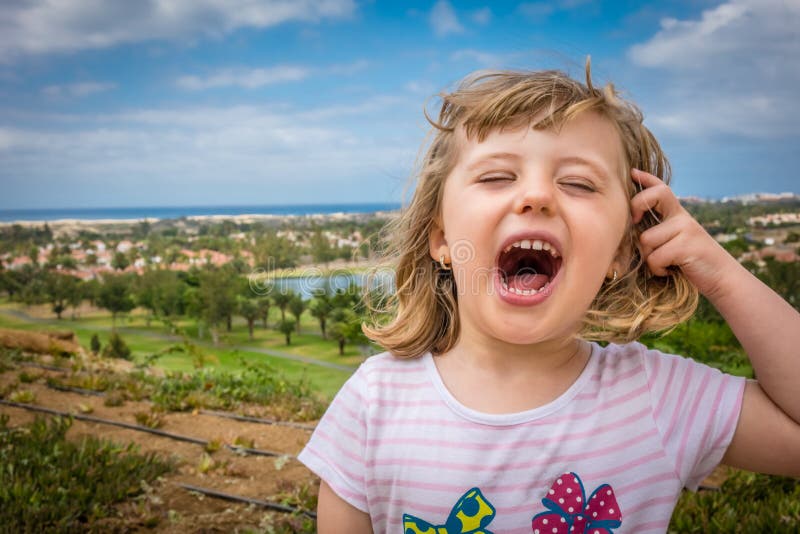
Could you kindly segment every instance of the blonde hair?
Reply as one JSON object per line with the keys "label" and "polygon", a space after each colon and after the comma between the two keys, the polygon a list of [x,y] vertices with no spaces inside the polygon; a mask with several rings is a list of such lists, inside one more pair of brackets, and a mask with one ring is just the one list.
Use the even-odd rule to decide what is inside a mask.
{"label": "blonde hair", "polygon": [[[429,234],[441,212],[444,183],[458,159],[455,131],[462,127],[467,137],[482,141],[494,130],[528,125],[535,129],[558,129],[579,114],[591,111],[602,115],[613,123],[620,135],[627,167],[634,167],[655,175],[669,184],[670,166],[655,137],[643,124],[642,112],[632,103],[622,100],[611,83],[598,90],[592,85],[590,63],[587,58],[584,85],[559,71],[502,71],[477,73],[464,79],[454,92],[440,94],[441,108],[436,121],[426,115],[432,126],[433,137],[421,162],[411,203],[385,229],[385,261],[394,269],[396,291],[378,307],[372,324],[363,326],[364,334],[398,357],[414,357],[426,352],[443,353],[452,348],[459,336],[456,288],[451,273],[442,270],[429,254]],[[670,329],[691,316],[697,305],[698,291],[676,268],[663,277],[653,275],[642,258],[638,235],[659,222],[652,211],[637,225],[630,224],[626,235],[628,264],[617,280],[605,282],[585,315],[579,335],[585,339],[626,343],[645,333]],[[624,183],[630,198],[638,192],[629,178]]]}

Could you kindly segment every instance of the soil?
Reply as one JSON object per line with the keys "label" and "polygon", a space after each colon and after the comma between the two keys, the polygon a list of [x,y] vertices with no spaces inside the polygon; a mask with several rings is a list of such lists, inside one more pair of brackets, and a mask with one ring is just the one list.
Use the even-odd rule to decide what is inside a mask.
{"label": "soil", "polygon": [[[115,507],[117,514],[95,525],[102,532],[157,532],[194,533],[268,531],[270,527],[297,525],[302,523],[301,517],[244,504],[239,504],[190,492],[178,484],[186,484],[264,501],[279,502],[295,496],[288,504],[294,506],[307,495],[316,495],[319,480],[295,458],[311,435],[307,429],[238,421],[206,414],[169,412],[158,414],[163,422],[159,430],[223,444],[244,444],[251,448],[273,451],[285,456],[274,457],[239,454],[223,446],[209,454],[203,446],[133,430],[97,423],[75,420],[67,435],[70,440],[92,435],[108,439],[120,444],[135,443],[141,453],[151,452],[175,462],[175,469],[150,486],[140,495]],[[126,401],[121,407],[104,406],[104,397],[54,390],[46,385],[47,376],[58,376],[60,372],[31,367],[19,367],[0,374],[0,392],[15,383],[17,390],[29,390],[35,394],[33,405],[137,425],[136,413],[151,413],[152,404],[147,401]],[[11,427],[31,423],[38,414],[21,408],[0,405],[0,414],[8,414]],[[19,376],[22,371],[37,378],[33,383],[20,383]]]}

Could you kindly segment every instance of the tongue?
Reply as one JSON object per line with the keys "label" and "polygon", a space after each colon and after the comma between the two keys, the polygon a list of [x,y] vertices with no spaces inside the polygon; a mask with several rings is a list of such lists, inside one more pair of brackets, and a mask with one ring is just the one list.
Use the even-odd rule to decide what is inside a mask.
{"label": "tongue", "polygon": [[509,288],[513,288],[519,290],[539,290],[550,280],[549,276],[542,274],[537,274],[525,273],[516,275],[509,276],[507,281]]}

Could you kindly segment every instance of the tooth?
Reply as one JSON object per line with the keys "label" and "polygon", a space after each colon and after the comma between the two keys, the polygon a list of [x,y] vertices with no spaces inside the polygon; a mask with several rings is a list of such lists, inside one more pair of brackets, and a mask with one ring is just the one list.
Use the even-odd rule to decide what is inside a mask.
{"label": "tooth", "polygon": [[512,244],[512,246],[516,248],[519,248],[520,247],[520,243],[519,241]]}
{"label": "tooth", "polygon": [[547,251],[549,251],[551,250],[551,246],[548,242],[544,242],[543,245],[543,249]]}
{"label": "tooth", "polygon": [[505,251],[502,251],[506,253],[510,251],[513,245],[509,245],[503,250]]}
{"label": "tooth", "polygon": [[520,247],[524,249],[530,249],[531,247],[531,241],[526,239],[527,240],[522,240],[520,243]]}
{"label": "tooth", "polygon": [[537,250],[542,250],[543,246],[543,245],[542,241],[538,240],[534,240],[532,244],[532,249]]}

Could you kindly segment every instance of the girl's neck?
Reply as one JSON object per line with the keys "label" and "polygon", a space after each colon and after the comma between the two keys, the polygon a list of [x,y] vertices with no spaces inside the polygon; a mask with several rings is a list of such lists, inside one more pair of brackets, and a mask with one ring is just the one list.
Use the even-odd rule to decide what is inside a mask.
{"label": "girl's neck", "polygon": [[466,406],[487,413],[509,413],[529,410],[551,402],[566,391],[580,375],[588,360],[591,350],[589,343],[574,337],[544,342],[531,345],[511,345],[504,343],[479,343],[463,335],[453,349],[435,358],[437,368],[443,381],[453,396]]}

